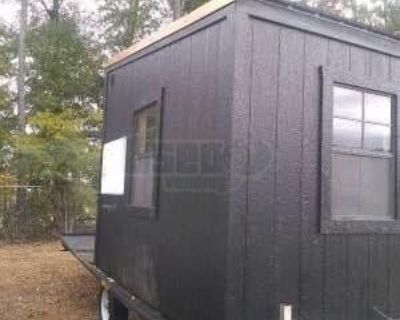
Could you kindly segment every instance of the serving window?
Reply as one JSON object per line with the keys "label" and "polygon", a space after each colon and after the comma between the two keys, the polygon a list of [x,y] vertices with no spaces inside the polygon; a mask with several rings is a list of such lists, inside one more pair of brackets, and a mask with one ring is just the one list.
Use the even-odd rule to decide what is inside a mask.
{"label": "serving window", "polygon": [[129,203],[134,213],[144,214],[148,216],[153,216],[155,212],[157,204],[157,199],[159,187],[159,166],[161,131],[161,104],[158,102],[154,102],[141,108],[134,113],[133,124],[133,139],[131,139],[131,161],[130,186]]}
{"label": "serving window", "polygon": [[397,169],[398,165],[397,148],[397,98],[396,89],[387,85],[370,82],[360,79],[355,79],[350,76],[333,76],[329,74],[323,73],[322,126],[322,154],[321,191],[322,231],[329,233],[400,232],[400,224],[397,210],[398,178]]}
{"label": "serving window", "polygon": [[395,197],[394,192],[395,188],[394,155],[392,151],[392,97],[381,93],[372,93],[366,90],[338,85],[333,86],[333,126],[331,184],[331,207],[333,219],[358,220],[382,220],[394,218],[394,203]]}

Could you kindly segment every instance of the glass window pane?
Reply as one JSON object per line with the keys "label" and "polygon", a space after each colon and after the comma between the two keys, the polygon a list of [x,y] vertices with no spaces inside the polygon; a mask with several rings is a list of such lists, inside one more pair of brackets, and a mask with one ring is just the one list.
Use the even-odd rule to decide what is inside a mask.
{"label": "glass window pane", "polygon": [[389,219],[394,217],[394,184],[393,159],[386,159],[367,157],[361,157],[361,193],[360,191],[361,198],[361,214],[363,218],[371,217],[377,219]]}
{"label": "glass window pane", "polygon": [[361,148],[362,144],[361,142],[362,130],[362,123],[357,121],[334,118],[333,123],[333,144],[339,146]]}
{"label": "glass window pane", "polygon": [[368,121],[381,123],[390,125],[391,121],[391,98],[388,96],[366,93],[365,96],[365,120]]}
{"label": "glass window pane", "polygon": [[132,187],[132,204],[137,207],[152,208],[153,206],[154,166],[154,160],[151,156],[147,158],[137,159],[134,160],[134,169],[132,179],[133,182]]}
{"label": "glass window pane", "polygon": [[136,115],[136,125],[135,132],[136,136],[135,143],[135,152],[137,155],[151,152],[155,152],[158,144],[160,121],[160,112],[159,108],[155,107],[151,107],[142,111]]}
{"label": "glass window pane", "polygon": [[360,214],[360,192],[361,188],[360,183],[360,157],[333,153],[332,158],[332,167],[331,196],[332,216],[335,218],[352,217]]}
{"label": "glass window pane", "polygon": [[345,148],[354,148],[351,155],[337,152],[338,148],[332,153],[331,182],[331,211],[334,219],[360,220],[385,220],[394,218],[395,202],[395,181],[394,158],[371,157],[365,155],[357,155],[357,148],[363,148],[372,151],[391,151],[392,100],[390,96],[381,95],[359,90],[354,90],[338,86],[334,88],[333,115],[333,144]]}
{"label": "glass window pane", "polygon": [[160,126],[160,109],[158,105],[154,105],[144,109],[136,114],[135,115],[135,132],[133,168],[132,173],[131,202],[134,207],[153,208],[154,204],[154,195],[156,190],[156,186],[154,180],[155,174],[154,167],[157,157],[157,149],[159,144]]}
{"label": "glass window pane", "polygon": [[156,150],[159,131],[159,118],[160,114],[158,108],[153,107],[148,109],[146,113],[147,117],[146,138],[146,152],[155,152]]}
{"label": "glass window pane", "polygon": [[340,219],[360,220],[383,219],[389,219],[394,217],[394,180],[393,160],[353,155],[333,154],[332,159],[331,204],[333,218]]}
{"label": "glass window pane", "polygon": [[364,140],[364,148],[377,151],[391,151],[391,131],[389,126],[365,123]]}
{"label": "glass window pane", "polygon": [[341,87],[334,87],[334,116],[338,117],[342,117],[355,119],[362,120],[362,92]]}
{"label": "glass window pane", "polygon": [[146,147],[146,120],[145,113],[141,113],[136,116],[135,126],[136,124],[135,133],[135,153],[137,154],[141,154],[145,153]]}

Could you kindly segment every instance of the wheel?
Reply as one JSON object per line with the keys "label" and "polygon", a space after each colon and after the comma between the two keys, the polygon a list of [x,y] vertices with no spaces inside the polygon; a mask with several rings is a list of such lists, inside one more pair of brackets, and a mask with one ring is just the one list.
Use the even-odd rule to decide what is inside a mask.
{"label": "wheel", "polygon": [[128,320],[128,309],[119,301],[114,297],[112,295],[106,288],[102,288],[100,295],[99,308],[99,320]]}

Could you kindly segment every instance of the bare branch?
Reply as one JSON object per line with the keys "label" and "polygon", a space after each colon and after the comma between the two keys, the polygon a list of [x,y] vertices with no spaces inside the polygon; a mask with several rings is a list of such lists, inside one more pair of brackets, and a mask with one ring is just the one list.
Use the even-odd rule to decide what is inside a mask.
{"label": "bare branch", "polygon": [[46,4],[44,0],[40,0],[40,1],[44,7],[47,12],[49,12],[48,6]]}

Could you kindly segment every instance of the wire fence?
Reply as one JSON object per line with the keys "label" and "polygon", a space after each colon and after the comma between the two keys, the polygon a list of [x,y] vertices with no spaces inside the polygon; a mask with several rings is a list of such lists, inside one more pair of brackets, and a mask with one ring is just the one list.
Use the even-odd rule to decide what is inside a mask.
{"label": "wire fence", "polygon": [[56,234],[94,234],[97,208],[96,203],[96,189],[94,186],[82,185],[75,186],[72,188],[68,186],[56,187],[26,186],[11,185],[0,185],[0,240],[11,241],[19,241],[42,240],[52,238]]}

